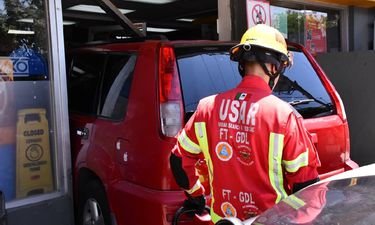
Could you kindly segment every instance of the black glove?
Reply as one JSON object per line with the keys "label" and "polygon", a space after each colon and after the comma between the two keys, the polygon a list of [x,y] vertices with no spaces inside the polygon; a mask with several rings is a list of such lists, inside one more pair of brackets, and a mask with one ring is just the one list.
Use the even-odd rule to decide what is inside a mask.
{"label": "black glove", "polygon": [[184,201],[183,206],[185,209],[189,210],[195,210],[196,212],[196,214],[201,215],[205,210],[205,198],[203,195],[195,197],[193,197],[187,194],[187,196],[188,198]]}

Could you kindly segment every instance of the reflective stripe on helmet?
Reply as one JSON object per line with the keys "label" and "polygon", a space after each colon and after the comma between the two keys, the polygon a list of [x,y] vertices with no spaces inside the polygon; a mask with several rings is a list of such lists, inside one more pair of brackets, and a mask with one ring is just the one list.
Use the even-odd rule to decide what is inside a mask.
{"label": "reflective stripe on helmet", "polygon": [[187,135],[184,129],[178,137],[178,141],[182,148],[186,151],[193,154],[197,154],[201,153],[201,149],[200,149],[199,145],[196,144],[192,141],[190,139]]}
{"label": "reflective stripe on helmet", "polygon": [[211,214],[210,212],[211,219],[214,223],[218,222],[222,217],[221,217],[214,212],[214,210],[213,205],[215,201],[214,196],[214,192],[212,183],[213,181],[213,165],[211,157],[209,153],[209,148],[206,129],[206,123],[204,122],[197,122],[193,125],[195,125],[195,131],[199,144],[199,146],[203,153],[206,160],[207,165],[209,174],[210,181],[211,195],[212,196],[211,203]]}
{"label": "reflective stripe on helmet", "polygon": [[284,188],[283,173],[281,162],[283,150],[284,136],[284,135],[271,132],[269,138],[269,158],[268,156],[269,163],[268,161],[269,169],[269,176],[270,182],[275,191],[277,195],[277,197],[275,203],[277,203],[281,200],[288,196]]}
{"label": "reflective stripe on helmet", "polygon": [[284,160],[282,161],[285,168],[287,172],[293,173],[294,172],[298,171],[300,168],[308,165],[308,153],[309,149],[306,149],[306,151],[302,153],[297,157],[293,160],[289,160],[291,161]]}

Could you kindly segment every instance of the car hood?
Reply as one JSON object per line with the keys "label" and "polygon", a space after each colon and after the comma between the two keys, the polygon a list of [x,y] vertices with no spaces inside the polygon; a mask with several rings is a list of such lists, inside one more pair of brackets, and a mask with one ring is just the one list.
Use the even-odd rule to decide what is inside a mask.
{"label": "car hood", "polygon": [[362,225],[373,224],[375,220],[375,164],[342,174],[320,182],[314,185],[310,186],[283,200],[276,205],[259,216],[252,224],[255,225],[276,225],[280,224],[287,225],[300,224],[323,225],[331,224],[350,225]]}

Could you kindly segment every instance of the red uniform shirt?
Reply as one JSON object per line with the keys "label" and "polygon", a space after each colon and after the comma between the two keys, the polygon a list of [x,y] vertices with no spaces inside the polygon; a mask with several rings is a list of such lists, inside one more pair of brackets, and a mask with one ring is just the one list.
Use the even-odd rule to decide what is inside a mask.
{"label": "red uniform shirt", "polygon": [[194,166],[197,160],[204,158],[207,163],[209,173],[212,199],[211,212],[212,219],[215,223],[221,217],[232,216],[244,219],[257,215],[287,196],[295,183],[301,183],[318,178],[317,169],[318,159],[313,145],[306,130],[302,124],[302,117],[287,103],[272,95],[272,91],[262,78],[255,76],[245,76],[240,84],[235,88],[227,92],[206,98],[201,100],[195,113],[178,136],[178,141],[174,153],[182,158],[182,165],[189,178],[190,189],[186,191],[194,196],[202,193],[202,188],[196,175]]}

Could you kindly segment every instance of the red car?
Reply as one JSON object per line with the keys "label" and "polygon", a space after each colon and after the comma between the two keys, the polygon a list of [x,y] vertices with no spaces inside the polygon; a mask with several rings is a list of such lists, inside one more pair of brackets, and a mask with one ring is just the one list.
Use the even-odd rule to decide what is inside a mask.
{"label": "red car", "polygon": [[[176,142],[174,137],[195,110],[199,100],[203,97],[225,91],[237,85],[241,79],[235,62],[230,61],[228,51],[235,43],[223,43],[211,41],[128,40],[128,43],[115,43],[86,46],[70,51],[67,58],[68,86],[72,150],[74,169],[74,185],[77,213],[77,224],[115,224],[119,225],[132,224],[157,225],[170,224],[174,214],[185,198],[183,193],[176,184],[169,167],[170,151]],[[358,166],[350,158],[349,134],[347,120],[341,99],[333,86],[311,55],[301,45],[289,44],[289,48],[294,54],[294,66],[287,70],[273,93],[293,105],[305,119],[305,125],[313,135],[319,154],[322,165],[319,172],[323,178]],[[187,222],[192,219],[185,217],[182,222]]]}

